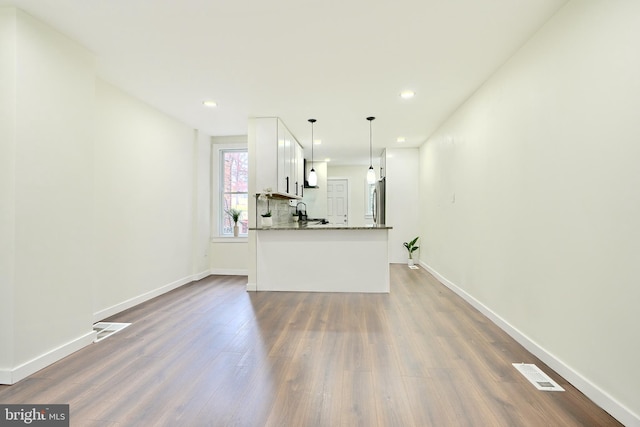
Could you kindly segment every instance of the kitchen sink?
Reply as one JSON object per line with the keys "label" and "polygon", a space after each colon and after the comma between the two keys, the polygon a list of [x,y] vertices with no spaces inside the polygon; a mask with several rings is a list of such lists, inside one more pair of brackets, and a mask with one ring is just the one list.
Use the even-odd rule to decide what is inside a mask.
{"label": "kitchen sink", "polygon": [[329,223],[329,221],[323,218],[307,218],[307,220],[305,221],[300,221],[299,224],[302,227],[320,225],[325,225]]}

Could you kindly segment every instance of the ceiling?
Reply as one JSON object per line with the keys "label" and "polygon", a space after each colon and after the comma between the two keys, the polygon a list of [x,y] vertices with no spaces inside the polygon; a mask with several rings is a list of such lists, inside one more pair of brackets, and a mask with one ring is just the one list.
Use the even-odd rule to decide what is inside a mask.
{"label": "ceiling", "polygon": [[[98,76],[190,126],[214,136],[247,134],[247,117],[280,116],[305,148],[305,157],[310,157],[311,130],[307,119],[316,118],[314,137],[323,143],[314,146],[315,161],[330,157],[333,164],[369,164],[369,115],[377,118],[372,124],[374,157],[385,147],[416,147],[425,141],[439,125],[564,4],[566,0],[323,0],[0,0],[0,5],[14,5],[59,30],[94,52]],[[415,97],[407,100],[398,96],[403,89],[415,91]],[[217,108],[206,108],[201,104],[206,99],[217,101]],[[397,137],[405,137],[405,142],[397,143]]]}

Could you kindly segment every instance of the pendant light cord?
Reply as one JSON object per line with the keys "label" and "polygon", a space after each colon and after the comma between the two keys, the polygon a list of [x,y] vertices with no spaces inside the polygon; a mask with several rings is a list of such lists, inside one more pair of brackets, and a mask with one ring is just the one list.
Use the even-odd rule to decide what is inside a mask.
{"label": "pendant light cord", "polygon": [[366,119],[369,121],[370,125],[370,168],[372,168],[372,121],[376,118],[374,117],[367,117]]}
{"label": "pendant light cord", "polygon": [[313,170],[313,122],[311,122],[311,167]]}
{"label": "pendant light cord", "polygon": [[372,167],[372,122],[371,120],[369,121],[370,125],[370,167]]}
{"label": "pendant light cord", "polygon": [[311,132],[312,136],[311,140],[312,156],[312,160],[311,165],[313,170],[314,162],[314,139],[313,141],[314,135],[314,124],[316,121],[316,119],[308,119],[308,120],[311,124]]}

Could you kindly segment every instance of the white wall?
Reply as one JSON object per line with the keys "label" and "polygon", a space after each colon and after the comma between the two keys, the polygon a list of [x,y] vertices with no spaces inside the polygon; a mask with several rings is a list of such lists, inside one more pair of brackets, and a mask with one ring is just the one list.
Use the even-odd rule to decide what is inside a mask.
{"label": "white wall", "polygon": [[11,384],[93,341],[92,322],[180,285],[209,274],[210,138],[147,106],[96,77],[92,55],[81,46],[23,12],[12,8],[0,8],[0,207],[0,383]]}
{"label": "white wall", "polygon": [[638,190],[640,149],[640,48],[640,2],[627,1],[571,1],[430,138],[421,150],[421,261],[436,272],[440,278],[473,301],[586,394],[627,425],[640,425],[640,370],[635,368],[640,357],[640,341],[638,337],[640,289],[636,280],[640,275],[640,194]]}
{"label": "white wall", "polygon": [[16,10],[12,8],[0,8],[0,344],[0,374],[9,378],[0,378],[0,383],[10,382],[10,370],[13,364],[13,356],[14,348],[13,337],[14,297],[13,292],[14,278],[15,212],[15,131],[16,109],[15,101],[16,95],[15,81],[16,77]]}
{"label": "white wall", "polygon": [[93,189],[92,172],[93,148],[91,143],[93,120],[94,72],[92,57],[83,47],[20,11],[3,9],[2,18],[3,46],[16,56],[9,62],[3,52],[1,75],[14,77],[12,81],[3,80],[2,93],[12,97],[10,102],[2,101],[2,108],[15,123],[3,132],[2,163],[9,168],[2,173],[2,233],[10,239],[2,247],[3,256],[9,254],[3,265],[2,311],[8,311],[3,317],[2,337],[8,339],[7,344],[3,341],[0,359],[0,381],[13,382],[80,347],[92,340],[91,285],[92,193]]}
{"label": "white wall", "polygon": [[196,277],[203,277],[209,274],[210,265],[211,201],[212,196],[211,179],[211,137],[208,135],[196,130],[195,135],[196,137],[193,146],[193,161],[195,166],[193,171],[194,197],[192,200],[195,219],[192,232],[192,240],[193,248],[192,253],[193,263],[192,274]]}
{"label": "white wall", "polygon": [[[389,231],[389,262],[394,263],[407,263],[408,253],[402,242],[407,242],[420,235],[418,202],[419,198],[419,150],[415,148],[387,148],[384,154],[386,158],[385,162],[386,176],[386,225],[394,227]],[[414,254],[414,259],[419,253],[419,249]],[[418,242],[418,246],[422,245],[421,238]]]}
{"label": "white wall", "polygon": [[208,256],[209,174],[208,169],[209,141],[190,128],[124,93],[106,82],[98,80],[96,86],[97,122],[95,157],[95,211],[96,263],[94,277],[94,309],[96,321],[155,295],[208,274]]}
{"label": "white wall", "polygon": [[225,242],[213,241],[211,244],[211,273],[225,275],[248,275],[249,251],[247,238],[242,238],[233,241]]}

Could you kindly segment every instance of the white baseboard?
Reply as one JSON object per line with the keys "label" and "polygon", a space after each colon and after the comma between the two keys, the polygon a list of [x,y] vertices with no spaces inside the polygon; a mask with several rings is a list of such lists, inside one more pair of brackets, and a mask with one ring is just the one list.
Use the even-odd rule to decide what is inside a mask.
{"label": "white baseboard", "polygon": [[27,362],[12,369],[4,369],[0,370],[0,384],[5,384],[9,385],[14,384],[27,377],[69,355],[92,343],[96,336],[96,331],[91,331],[69,342],[51,350]]}
{"label": "white baseboard", "polygon": [[211,275],[212,273],[209,271],[211,270],[206,270],[199,273],[192,275],[192,280],[190,281],[197,281],[207,277]]}
{"label": "white baseboard", "polygon": [[0,384],[5,385],[10,385],[12,384],[11,377],[12,379],[11,371],[10,369],[0,369]]}
{"label": "white baseboard", "polygon": [[215,275],[226,275],[247,276],[248,274],[248,269],[227,269],[213,268],[210,270],[210,274]]}
{"label": "white baseboard", "polygon": [[246,290],[249,291],[257,291],[257,285],[256,283],[252,283],[248,282],[247,285]]}
{"label": "white baseboard", "polygon": [[118,313],[151,299],[184,285],[193,281],[199,280],[210,275],[210,271],[207,270],[175,281],[122,302],[94,313],[93,318],[95,323],[103,320]]}
{"label": "white baseboard", "polygon": [[563,377],[590,399],[627,427],[640,427],[640,417],[627,408],[604,391],[585,378],[548,351],[514,327],[486,306],[425,263],[420,261],[421,265],[442,283],[474,307],[524,347]]}
{"label": "white baseboard", "polygon": [[[92,343],[96,337],[95,331],[92,331],[70,342],[56,348],[32,360],[12,369],[0,369],[0,384],[14,384],[24,378],[84,347]],[[120,303],[97,312],[93,316],[94,322],[96,322],[113,315],[186,284],[195,281],[200,280],[212,274],[209,270],[203,271],[173,282]]]}

